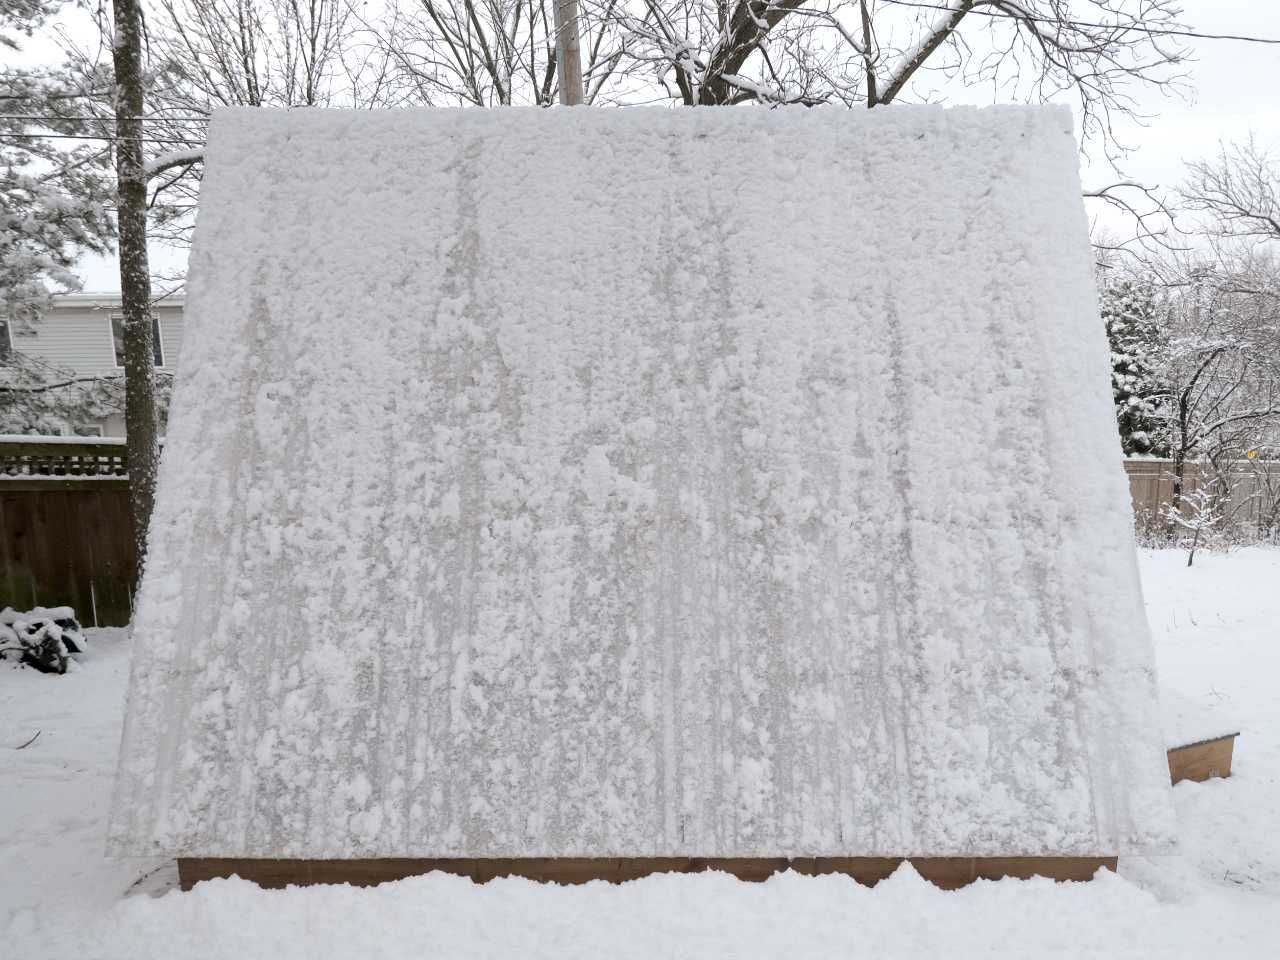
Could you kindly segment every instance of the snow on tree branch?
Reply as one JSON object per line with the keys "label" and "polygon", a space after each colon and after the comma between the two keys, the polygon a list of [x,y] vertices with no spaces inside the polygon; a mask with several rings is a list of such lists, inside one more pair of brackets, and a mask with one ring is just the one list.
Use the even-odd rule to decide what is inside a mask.
{"label": "snow on tree branch", "polygon": [[204,154],[203,149],[188,149],[166,153],[154,158],[146,163],[144,169],[145,175],[150,178],[175,167],[188,166],[203,160]]}
{"label": "snow on tree branch", "polygon": [[[106,103],[86,92],[104,88],[102,70],[70,58],[59,66],[0,67],[0,87],[6,95],[0,122],[0,312],[16,331],[26,329],[37,320],[52,293],[74,291],[81,285],[73,267],[84,253],[107,253],[115,231],[108,209],[112,192],[110,152],[97,143],[78,142],[76,137],[100,135],[109,130]],[[0,46],[16,51],[62,4],[42,0],[0,7]]]}

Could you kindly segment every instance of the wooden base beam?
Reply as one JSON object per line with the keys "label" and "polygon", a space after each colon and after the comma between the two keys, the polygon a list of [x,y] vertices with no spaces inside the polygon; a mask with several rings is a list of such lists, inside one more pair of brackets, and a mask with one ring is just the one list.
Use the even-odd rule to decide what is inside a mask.
{"label": "wooden base beam", "polygon": [[[662,872],[694,873],[709,870],[724,871],[744,881],[762,881],[777,872],[789,870],[808,875],[842,873],[867,886],[889,877],[905,858],[854,858],[558,858],[436,859],[387,858],[356,860],[324,860],[221,858],[178,858],[181,889],[190,890],[198,881],[235,875],[269,889],[297,885],[348,883],[357,886],[369,886],[436,871],[465,876],[480,884],[499,877],[517,876],[538,881],[572,885],[598,879],[618,883]],[[1117,857],[1014,857],[1006,858],[907,858],[923,877],[943,889],[957,889],[979,879],[1045,877],[1060,881],[1091,879],[1099,868],[1116,870]]]}
{"label": "wooden base beam", "polygon": [[1171,780],[1173,784],[1186,780],[1201,782],[1216,777],[1230,777],[1234,743],[1238,733],[1234,733],[1169,749],[1167,753]]}

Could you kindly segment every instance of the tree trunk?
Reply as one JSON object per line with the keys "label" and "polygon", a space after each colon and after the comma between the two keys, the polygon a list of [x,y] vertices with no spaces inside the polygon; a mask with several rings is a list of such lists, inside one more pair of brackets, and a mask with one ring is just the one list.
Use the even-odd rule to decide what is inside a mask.
{"label": "tree trunk", "polygon": [[126,405],[125,413],[132,530],[137,554],[139,577],[145,561],[148,526],[152,510],[158,450],[155,393],[153,328],[150,306],[149,266],[146,242],[146,181],[142,146],[144,106],[141,49],[142,18],[139,0],[115,0],[113,54],[115,78],[117,205]]}
{"label": "tree trunk", "polygon": [[583,89],[577,0],[554,0],[554,18],[557,40],[557,64],[561,103],[566,106],[582,105],[583,101]]}
{"label": "tree trunk", "polygon": [[1169,508],[1165,518],[1165,533],[1171,537],[1176,532],[1177,524],[1176,516],[1181,512],[1184,493],[1186,458],[1186,451],[1180,447],[1172,451],[1173,467],[1172,489]]}
{"label": "tree trunk", "polygon": [[1185,472],[1187,457],[1192,453],[1190,437],[1190,387],[1180,392],[1177,401],[1177,441],[1170,451],[1173,462],[1173,480],[1169,513],[1166,519],[1166,533],[1173,535],[1176,525],[1175,516],[1181,511],[1185,490]]}
{"label": "tree trunk", "polygon": [[1177,450],[1174,454],[1171,506],[1175,510],[1180,508],[1184,492],[1186,457],[1182,450]]}

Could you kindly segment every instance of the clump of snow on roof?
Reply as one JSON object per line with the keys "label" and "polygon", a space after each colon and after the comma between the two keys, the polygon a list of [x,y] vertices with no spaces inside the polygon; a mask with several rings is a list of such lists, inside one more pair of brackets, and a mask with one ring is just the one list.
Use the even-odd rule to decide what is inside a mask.
{"label": "clump of snow on roof", "polygon": [[867,112],[738,110],[314,112],[224,111],[212,121],[179,373],[135,629],[137,644],[111,835],[114,853],[265,857],[1111,854],[1164,843],[1173,832],[1148,633],[1143,614],[1068,111],[897,109]]}

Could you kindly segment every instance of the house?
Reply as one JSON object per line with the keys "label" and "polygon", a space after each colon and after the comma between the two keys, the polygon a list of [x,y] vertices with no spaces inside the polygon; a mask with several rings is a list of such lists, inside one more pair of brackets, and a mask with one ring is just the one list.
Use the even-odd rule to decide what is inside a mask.
{"label": "house", "polygon": [[183,380],[176,386],[133,636],[135,658],[108,841],[114,856],[177,856],[183,883],[232,872],[264,882],[373,881],[425,870],[577,880],[716,866],[750,878],[784,867],[882,877],[904,858],[945,885],[1012,873],[1085,878],[1119,856],[1165,850],[1175,827],[1125,481],[1116,453],[1107,348],[1095,301],[1070,112],[1062,108],[920,109],[221,111],[212,118],[192,268]]}
{"label": "house", "polygon": [[[73,378],[101,378],[104,383],[119,382],[123,376],[120,322],[121,301],[118,293],[79,293],[56,296],[42,319],[28,329],[16,329],[0,317],[0,361],[15,350],[30,359],[32,368],[47,382],[59,382]],[[163,373],[171,373],[178,357],[183,335],[183,297],[171,295],[154,305],[155,361],[157,369]],[[107,400],[105,416],[62,420],[58,432],[68,435],[117,437],[125,435],[123,391],[112,391],[116,403]],[[32,429],[18,424],[9,427],[15,432],[28,432]]]}

